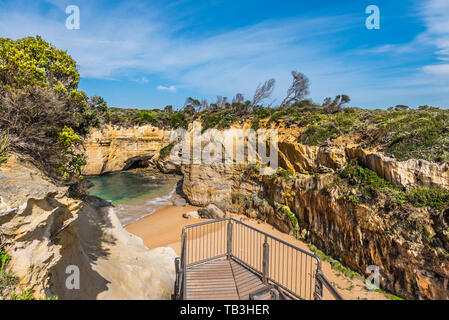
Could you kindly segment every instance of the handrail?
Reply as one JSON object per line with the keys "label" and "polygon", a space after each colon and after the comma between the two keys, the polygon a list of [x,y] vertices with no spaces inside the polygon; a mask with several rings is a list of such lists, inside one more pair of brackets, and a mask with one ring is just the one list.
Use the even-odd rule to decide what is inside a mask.
{"label": "handrail", "polygon": [[[342,296],[339,293],[331,284],[329,280],[327,279],[322,271],[323,270],[318,270],[317,274],[316,276],[318,281],[321,282],[336,300],[344,300]],[[322,295],[322,289],[319,297],[317,297],[318,300],[322,300],[323,296]]]}
{"label": "handrail", "polygon": [[271,235],[265,232],[255,228],[242,222],[230,217],[226,217],[224,218],[218,219],[199,223],[185,226],[183,227],[183,231],[190,228],[197,227],[203,225],[214,223],[222,221],[230,220],[239,224],[243,225],[248,228],[261,234],[271,238],[282,243],[283,244],[288,246],[303,253],[313,257],[317,259],[319,261],[319,265],[321,268],[321,262],[318,256],[293,245],[285,241]]}
{"label": "handrail", "polygon": [[230,217],[218,219],[203,222],[183,227],[182,232],[181,267],[179,271],[179,292],[176,296],[182,299],[186,291],[186,275],[187,269],[200,264],[224,257],[231,259],[246,267],[259,275],[265,284],[272,283],[279,287],[287,294],[298,299],[322,299],[323,284],[335,299],[343,299],[333,287],[321,271],[321,261],[317,256],[296,246]]}

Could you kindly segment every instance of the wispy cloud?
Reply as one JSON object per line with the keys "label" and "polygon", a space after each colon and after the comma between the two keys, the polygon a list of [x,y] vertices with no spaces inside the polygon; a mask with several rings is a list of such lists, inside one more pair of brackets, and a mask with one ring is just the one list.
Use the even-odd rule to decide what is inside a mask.
{"label": "wispy cloud", "polygon": [[[435,47],[435,54],[440,61],[449,61],[449,1],[445,0],[431,0],[421,5],[423,19],[424,19],[427,28],[422,37],[424,39],[429,43]],[[449,74],[449,64],[445,63],[439,63],[435,64],[429,65],[423,67],[423,70],[427,73],[433,74],[439,76],[443,76],[447,77]]]}
{"label": "wispy cloud", "polygon": [[423,70],[427,73],[444,76],[449,76],[449,64],[433,64],[435,65],[431,65],[425,66],[424,65]]}
{"label": "wispy cloud", "polygon": [[[345,43],[348,32],[363,32],[364,25],[359,16],[350,15],[313,17],[309,15],[260,21],[256,23],[221,29],[217,32],[201,33],[191,32],[188,25],[193,21],[186,14],[175,12],[173,4],[168,6],[150,2],[128,1],[121,3],[102,1],[96,2],[78,1],[81,14],[81,30],[69,30],[65,29],[65,5],[71,2],[50,0],[45,2],[47,7],[43,11],[41,2],[35,1],[16,1],[2,7],[0,14],[0,28],[2,36],[15,38],[39,34],[59,47],[67,50],[79,64],[81,77],[93,79],[128,79],[142,83],[148,83],[148,78],[157,83],[173,83],[177,85],[151,87],[155,91],[177,93],[192,90],[205,96],[214,94],[231,96],[239,91],[250,97],[258,83],[274,77],[277,81],[274,97],[279,98],[284,94],[291,80],[290,70],[304,71],[311,79],[313,98],[317,100],[340,93],[349,93],[356,104],[367,106],[377,106],[388,96],[392,103],[407,103],[399,100],[417,93],[431,91],[435,76],[442,78],[446,75],[449,58],[449,3],[445,0],[430,0],[421,5],[421,18],[427,29],[412,42],[401,44],[385,44],[369,49],[349,47]],[[430,47],[441,62],[437,63],[427,62],[416,65],[419,56],[414,54],[418,48],[425,51]],[[411,87],[424,86],[425,90],[410,90]],[[404,62],[412,61],[416,63],[412,66],[403,66]]]}
{"label": "wispy cloud", "polygon": [[168,87],[160,85],[159,84],[156,88],[158,89],[156,90],[167,91],[172,92],[176,92],[176,87],[172,85]]}

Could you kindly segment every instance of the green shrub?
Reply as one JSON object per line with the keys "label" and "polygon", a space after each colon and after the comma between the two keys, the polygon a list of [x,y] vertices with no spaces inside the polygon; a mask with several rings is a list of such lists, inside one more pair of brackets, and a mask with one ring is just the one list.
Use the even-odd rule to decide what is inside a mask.
{"label": "green shrub", "polygon": [[449,190],[442,188],[438,186],[433,186],[429,188],[421,188],[423,187],[413,189],[405,195],[410,203],[417,207],[427,207],[436,209],[440,211],[444,209],[448,205],[449,201]]}
{"label": "green shrub", "polygon": [[13,293],[11,296],[11,300],[35,300],[35,298],[33,292],[30,290],[26,290],[21,293],[22,294]]}
{"label": "green shrub", "polygon": [[80,142],[80,137],[76,134],[72,128],[65,126],[62,131],[58,133],[58,140],[61,147],[61,152],[59,165],[59,169],[63,179],[67,180],[71,177],[81,175],[82,167],[86,165],[85,156],[76,152],[76,147]]}
{"label": "green shrub", "polygon": [[160,149],[160,158],[163,159],[164,159],[169,155],[175,144],[173,143],[171,143],[166,146]]}
{"label": "green shrub", "polygon": [[66,151],[70,150],[73,146],[79,143],[80,139],[79,137],[74,131],[71,127],[64,126],[64,127],[61,132],[58,133],[58,140],[60,144],[64,149]]}
{"label": "green shrub", "polygon": [[376,191],[395,190],[395,187],[390,183],[384,179],[380,178],[377,173],[369,169],[361,167],[362,166],[352,164],[348,164],[344,169],[340,171],[340,176],[348,179],[351,184],[360,186],[364,194],[369,195],[374,195]]}
{"label": "green shrub", "polygon": [[298,219],[297,219],[296,215],[292,212],[288,206],[284,206],[283,209],[284,212],[289,218],[293,227],[296,229],[299,225]]}
{"label": "green shrub", "polygon": [[264,119],[270,116],[271,113],[269,109],[261,107],[258,107],[254,109],[252,113],[258,119]]}
{"label": "green shrub", "polygon": [[323,127],[319,125],[311,125],[299,136],[299,142],[308,145],[320,145],[330,138],[336,138],[339,134],[337,129],[333,126]]}
{"label": "green shrub", "polygon": [[407,160],[411,158],[440,162],[449,160],[449,115],[443,111],[435,112],[424,111],[416,112],[410,111],[398,119],[393,119],[387,122],[384,129],[385,133],[393,136],[386,149],[386,154],[392,156],[401,161]]}
{"label": "green shrub", "polygon": [[268,124],[272,122],[276,122],[280,119],[285,116],[285,111],[283,110],[279,111],[278,111],[274,113],[273,113],[268,122]]}
{"label": "green shrub", "polygon": [[6,161],[7,159],[6,146],[7,148],[8,137],[4,135],[0,135],[0,164]]}
{"label": "green shrub", "polygon": [[[438,186],[432,186],[428,188],[420,187],[414,188],[406,192],[401,190],[384,179],[380,177],[373,171],[355,164],[349,163],[340,172],[340,177],[344,178],[353,186],[357,186],[362,194],[370,196],[375,196],[378,191],[390,197],[393,202],[399,205],[408,203],[416,207],[425,207],[435,209],[440,211],[446,208],[449,204],[449,190],[443,188]],[[354,203],[358,203],[357,196],[351,195],[347,198]]]}
{"label": "green shrub", "polygon": [[171,127],[175,129],[178,128],[187,128],[188,124],[188,122],[185,117],[183,113],[179,112],[175,112],[171,114],[170,115],[170,119],[169,123]]}
{"label": "green shrub", "polygon": [[135,122],[136,122],[140,125],[146,124],[150,124],[155,125],[157,122],[157,120],[154,114],[147,110],[141,110],[137,117],[135,118]]}
{"label": "green shrub", "polygon": [[0,275],[3,275],[5,267],[6,267],[11,258],[5,251],[1,250],[0,251]]}
{"label": "green shrub", "polygon": [[0,81],[8,87],[14,90],[21,90],[25,88],[38,86],[44,88],[52,87],[56,91],[66,94],[77,87],[80,78],[76,68],[76,62],[66,52],[55,47],[42,39],[40,36],[35,36],[14,40],[7,38],[0,38],[0,57],[8,57],[4,59],[0,59]]}

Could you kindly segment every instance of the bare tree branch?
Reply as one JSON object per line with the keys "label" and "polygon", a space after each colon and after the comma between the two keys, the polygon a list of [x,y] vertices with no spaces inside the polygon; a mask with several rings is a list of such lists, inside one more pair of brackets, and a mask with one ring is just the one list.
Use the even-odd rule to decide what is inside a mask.
{"label": "bare tree branch", "polygon": [[252,106],[258,105],[260,102],[270,97],[274,89],[276,80],[272,78],[265,82],[263,85],[259,84],[254,94],[253,100],[252,102]]}
{"label": "bare tree branch", "polygon": [[304,74],[300,72],[292,71],[291,73],[293,77],[293,82],[287,92],[287,95],[283,101],[282,100],[281,106],[283,106],[300,101],[309,94],[309,90],[310,84],[309,80]]}
{"label": "bare tree branch", "polygon": [[244,101],[244,97],[242,93],[237,93],[233,99],[232,102],[235,103],[240,103]]}

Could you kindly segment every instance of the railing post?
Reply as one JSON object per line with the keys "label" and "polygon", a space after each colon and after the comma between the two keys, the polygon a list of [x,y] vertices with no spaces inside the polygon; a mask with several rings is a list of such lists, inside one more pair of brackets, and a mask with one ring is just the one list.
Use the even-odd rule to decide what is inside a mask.
{"label": "railing post", "polygon": [[232,221],[230,220],[228,221],[227,230],[227,258],[228,260],[231,259],[232,251]]}
{"label": "railing post", "polygon": [[263,264],[262,262],[263,270],[263,283],[266,284],[268,283],[269,269],[269,246],[267,240],[267,236],[265,236],[265,238],[263,246]]}
{"label": "railing post", "polygon": [[322,294],[323,289],[323,285],[321,275],[321,271],[319,268],[316,272],[315,279],[314,298],[314,300],[322,300],[322,298],[323,292]]}
{"label": "railing post", "polygon": [[175,270],[176,276],[174,288],[174,298],[175,300],[179,300],[179,290],[180,272],[180,259],[181,258],[177,257],[175,259]]}
{"label": "railing post", "polygon": [[187,244],[186,242],[187,236],[185,232],[183,232],[182,235],[182,239],[181,266],[182,277],[182,281],[180,284],[182,291],[180,294],[180,299],[184,299],[185,298],[186,284],[186,275],[187,263],[186,248]]}

